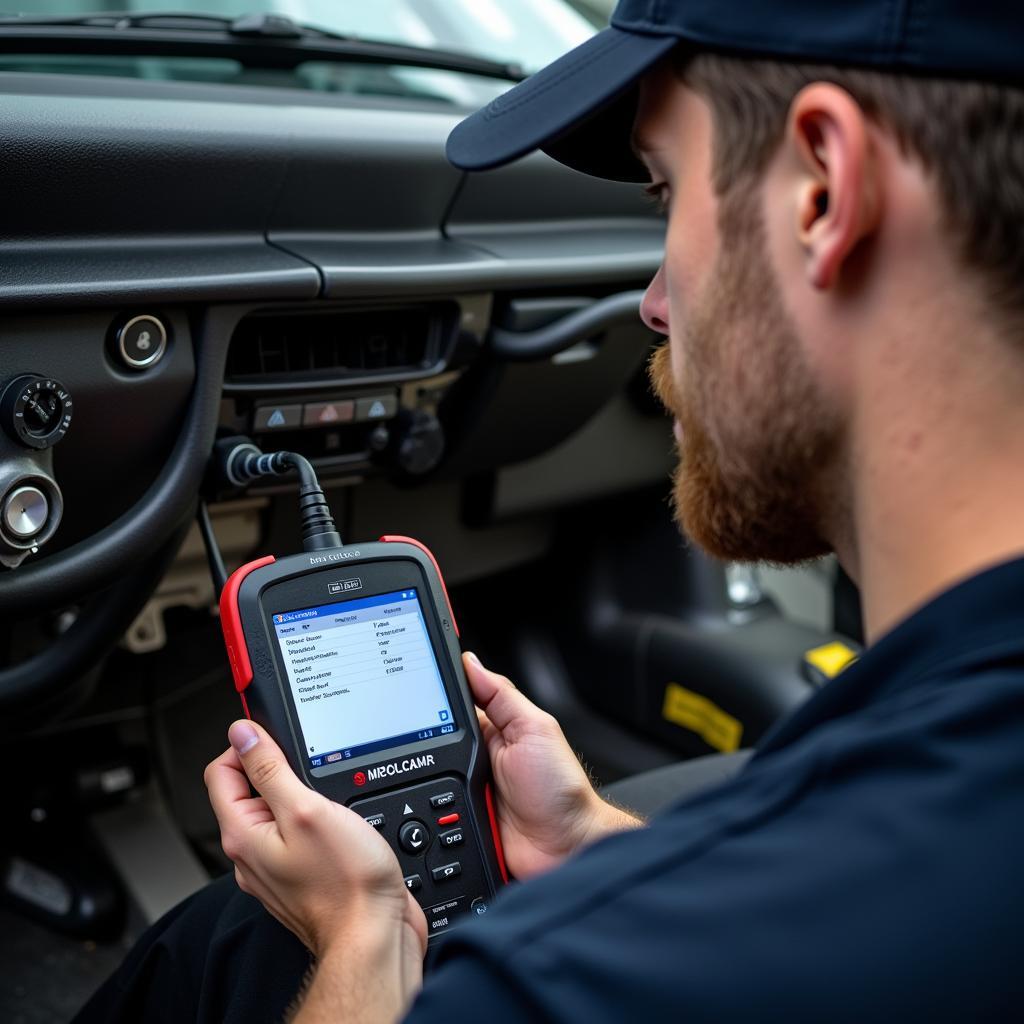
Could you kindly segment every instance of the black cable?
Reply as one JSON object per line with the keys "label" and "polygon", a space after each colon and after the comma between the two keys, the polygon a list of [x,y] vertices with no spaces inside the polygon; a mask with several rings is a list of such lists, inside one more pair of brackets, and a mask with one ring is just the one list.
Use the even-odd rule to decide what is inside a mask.
{"label": "black cable", "polygon": [[240,438],[218,443],[218,449],[223,455],[223,473],[228,481],[239,488],[261,477],[283,475],[295,470],[299,477],[299,502],[304,550],[315,551],[342,546],[342,541],[314,468],[304,456],[291,452],[262,453],[250,440]]}
{"label": "black cable", "polygon": [[206,552],[210,570],[215,585],[217,598],[223,590],[228,578],[226,567],[212,525],[207,504],[204,500],[199,500],[197,512],[197,520]]}
{"label": "black cable", "polygon": [[337,529],[329,506],[314,469],[306,458],[295,453],[281,453],[283,462],[297,470],[300,480],[299,494],[300,514],[302,518],[303,548],[308,551],[342,546],[342,539]]}

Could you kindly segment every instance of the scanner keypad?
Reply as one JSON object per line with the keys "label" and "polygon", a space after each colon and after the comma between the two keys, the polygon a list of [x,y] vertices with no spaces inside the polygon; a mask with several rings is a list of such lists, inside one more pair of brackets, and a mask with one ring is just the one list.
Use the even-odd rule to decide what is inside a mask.
{"label": "scanner keypad", "polygon": [[[470,909],[489,903],[490,895],[479,842],[474,829],[464,784],[458,778],[446,776],[437,779],[356,799],[349,806],[377,828],[392,846],[400,863],[406,886],[424,909],[430,937],[443,933],[454,923],[477,912]],[[478,828],[489,827],[485,821],[476,823]]]}

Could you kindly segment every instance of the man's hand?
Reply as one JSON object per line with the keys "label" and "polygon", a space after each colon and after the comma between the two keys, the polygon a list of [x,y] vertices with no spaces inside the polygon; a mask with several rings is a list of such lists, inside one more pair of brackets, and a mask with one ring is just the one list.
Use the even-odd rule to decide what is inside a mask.
{"label": "man's hand", "polygon": [[497,815],[503,847],[510,872],[521,880],[553,867],[580,848],[609,833],[641,826],[642,821],[600,799],[554,718],[524,697],[507,678],[485,669],[474,654],[467,653],[462,657],[470,686],[479,708],[478,715],[492,766],[497,792]]}
{"label": "man's hand", "polygon": [[[329,993],[336,992],[351,1019],[385,1020],[398,1018],[420,984],[427,937],[424,914],[404,885],[398,861],[386,841],[356,813],[310,790],[295,776],[278,746],[261,727],[247,721],[236,721],[229,729],[230,748],[206,768],[205,779],[220,827],[224,851],[234,863],[239,888],[256,897],[319,958],[332,960]],[[250,796],[249,780],[261,795]]]}

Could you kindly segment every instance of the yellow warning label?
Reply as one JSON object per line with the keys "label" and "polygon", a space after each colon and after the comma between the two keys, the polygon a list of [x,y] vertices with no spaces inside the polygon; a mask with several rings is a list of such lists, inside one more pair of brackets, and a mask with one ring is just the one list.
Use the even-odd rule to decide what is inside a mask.
{"label": "yellow warning label", "polygon": [[826,679],[833,679],[851,663],[857,659],[857,652],[847,645],[839,641],[835,641],[806,651],[804,660],[822,673]]}
{"label": "yellow warning label", "polygon": [[738,750],[743,730],[742,723],[709,700],[671,681],[666,687],[662,711],[662,715],[665,720],[696,733],[710,746],[723,753]]}

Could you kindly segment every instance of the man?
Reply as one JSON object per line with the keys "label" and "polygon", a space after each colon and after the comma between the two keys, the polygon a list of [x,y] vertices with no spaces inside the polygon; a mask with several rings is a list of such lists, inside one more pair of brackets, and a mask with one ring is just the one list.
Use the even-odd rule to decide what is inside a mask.
{"label": "man", "polygon": [[92,1012],[241,1020],[275,1013],[297,988],[310,951],[315,961],[296,1009],[296,1021],[615,1020],[996,1020],[1019,1014],[1024,987],[1016,956],[1024,895],[1018,876],[1024,849],[1024,190],[1024,12],[984,0],[879,0],[848,3],[621,0],[611,28],[466,121],[448,142],[452,161],[471,170],[498,165],[539,147],[582,171],[646,182],[668,213],[665,260],[643,300],[643,320],[669,338],[651,367],[658,392],[675,417],[681,464],[675,486],[676,512],[687,535],[720,558],[794,563],[832,549],[861,587],[869,649],[862,659],[771,733],[738,777],[642,824],[594,794],[553,721],[469,655],[466,664],[494,767],[507,863],[520,882],[487,915],[450,935],[422,979],[425,925],[384,840],[358,817],[303,788],[268,735],[246,721],[230,727],[231,748],[207,769],[207,784],[238,879],[297,940],[243,897],[212,889],[156,928]]}

